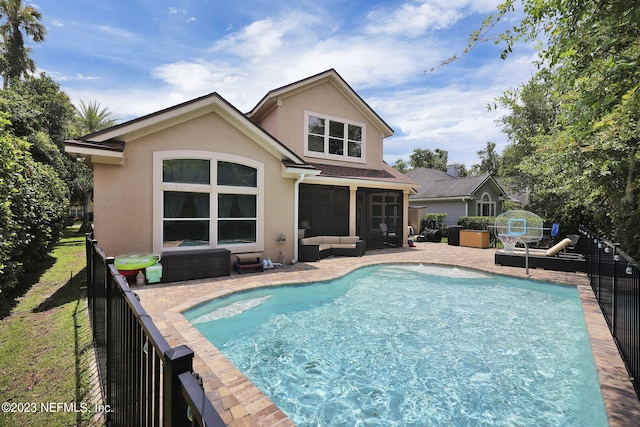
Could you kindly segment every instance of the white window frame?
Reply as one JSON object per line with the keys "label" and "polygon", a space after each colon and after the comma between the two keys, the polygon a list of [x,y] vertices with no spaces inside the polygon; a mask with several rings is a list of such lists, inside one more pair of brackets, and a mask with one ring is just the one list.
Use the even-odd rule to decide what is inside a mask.
{"label": "white window frame", "polygon": [[[232,253],[255,252],[264,251],[264,164],[255,160],[233,154],[196,150],[167,150],[153,153],[153,249],[155,253],[216,248],[228,248]],[[210,194],[209,245],[180,247],[163,247],[164,195],[165,191],[205,192]],[[218,244],[218,196],[220,194],[247,194],[256,196],[256,241],[250,243]],[[199,184],[167,183],[163,182],[163,161],[171,159],[202,159],[210,161],[210,184]],[[240,164],[256,169],[257,173],[257,180],[256,187],[227,186],[217,184],[217,166],[219,161]],[[251,220],[254,218],[245,218]]]}
{"label": "white window frame", "polygon": [[[305,111],[304,130],[304,156],[329,159],[355,163],[366,163],[366,127],[364,123],[359,122],[309,111]],[[309,119],[311,116],[323,119],[325,120],[324,151],[322,152],[312,151],[308,149]],[[345,144],[342,155],[331,154],[329,151],[329,130],[330,128],[329,121],[339,122],[344,124],[345,128]],[[348,125],[358,126],[362,129],[361,140],[361,157],[353,157],[348,155],[348,147],[349,143],[348,134]]]}
{"label": "white window frame", "polygon": [[[480,200],[476,202],[476,210],[477,216],[490,216],[488,217],[496,216],[496,202],[492,198],[490,193],[484,192],[480,198]],[[489,215],[483,215],[483,206],[489,206]]]}

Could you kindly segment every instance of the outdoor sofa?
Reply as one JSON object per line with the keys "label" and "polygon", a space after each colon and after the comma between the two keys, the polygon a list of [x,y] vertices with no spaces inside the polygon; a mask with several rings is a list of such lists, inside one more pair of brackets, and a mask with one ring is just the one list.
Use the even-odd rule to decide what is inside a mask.
{"label": "outdoor sofa", "polygon": [[299,240],[299,250],[298,255],[299,261],[308,262],[314,262],[330,256],[354,256],[359,257],[365,254],[366,248],[366,242],[357,236],[316,236],[304,238]]}

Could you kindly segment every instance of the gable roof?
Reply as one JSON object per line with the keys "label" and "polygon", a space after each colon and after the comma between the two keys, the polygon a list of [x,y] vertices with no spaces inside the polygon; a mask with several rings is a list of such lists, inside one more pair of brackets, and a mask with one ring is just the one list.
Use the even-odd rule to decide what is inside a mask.
{"label": "gable roof", "polygon": [[368,169],[310,163],[301,158],[275,137],[258,125],[251,117],[276,105],[280,97],[292,95],[315,85],[329,81],[336,87],[386,135],[391,135],[393,131],[353,90],[333,69],[332,69],[319,74],[269,92],[251,113],[244,114],[215,92],[188,101],[111,127],[82,137],[78,139],[65,141],[65,151],[80,157],[89,157],[89,163],[123,164],[125,147],[137,139],[212,112],[216,113],[276,157],[280,159],[284,168],[283,176],[294,178],[305,175],[309,178],[319,177],[320,183],[329,183],[334,182],[366,184],[372,181],[384,182],[387,187],[405,189],[414,194],[417,183],[384,163],[381,169]]}
{"label": "gable roof", "polygon": [[506,193],[493,177],[489,174],[467,177],[461,177],[455,178],[442,171],[428,168],[420,168],[409,172],[408,171],[407,176],[421,184],[421,187],[415,195],[411,196],[411,200],[444,199],[452,199],[475,198],[477,192],[484,184],[488,182],[504,197]]}
{"label": "gable roof", "polygon": [[328,70],[315,75],[281,87],[268,92],[246,116],[257,122],[258,122],[278,105],[281,99],[288,97],[308,89],[311,87],[328,82],[338,89],[344,96],[352,102],[354,106],[378,128],[385,137],[393,136],[394,131],[351,87],[337,72],[334,68]]}
{"label": "gable roof", "polygon": [[219,115],[271,153],[282,160],[287,160],[297,164],[305,164],[301,158],[273,136],[254,123],[216,92],[209,94],[105,129],[82,137],[76,140],[65,141],[65,151],[81,155],[89,155],[103,161],[107,158],[111,159],[108,163],[122,163],[123,159],[124,148],[127,143],[142,137],[203,115],[213,112]]}

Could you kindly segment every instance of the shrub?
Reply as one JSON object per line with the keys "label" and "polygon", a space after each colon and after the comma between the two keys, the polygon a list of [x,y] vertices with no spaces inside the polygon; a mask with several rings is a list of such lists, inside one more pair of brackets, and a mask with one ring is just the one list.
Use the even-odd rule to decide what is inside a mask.
{"label": "shrub", "polygon": [[464,216],[459,218],[459,224],[466,229],[479,230],[485,230],[489,229],[489,227],[494,225],[495,221],[495,217],[477,216]]}
{"label": "shrub", "polygon": [[24,271],[24,266],[42,259],[59,239],[63,227],[68,204],[66,187],[52,167],[34,161],[29,152],[29,144],[22,139],[16,138],[6,129],[9,123],[5,115],[0,115],[0,291],[15,287]]}

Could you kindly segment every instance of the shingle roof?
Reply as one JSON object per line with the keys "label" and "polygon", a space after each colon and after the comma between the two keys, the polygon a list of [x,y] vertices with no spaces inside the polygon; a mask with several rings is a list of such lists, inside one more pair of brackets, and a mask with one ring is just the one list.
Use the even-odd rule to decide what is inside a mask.
{"label": "shingle roof", "polygon": [[314,163],[308,163],[315,168],[321,170],[320,176],[333,177],[339,178],[364,179],[413,184],[417,184],[415,181],[402,174],[385,164],[383,169],[369,169],[353,167],[333,165]]}
{"label": "shingle roof", "polygon": [[466,197],[471,197],[475,196],[475,191],[488,180],[492,179],[490,174],[468,177],[461,177],[455,178],[442,171],[428,168],[420,168],[407,173],[408,176],[423,186],[418,190],[416,195],[411,196],[411,199],[426,199],[443,198]]}

